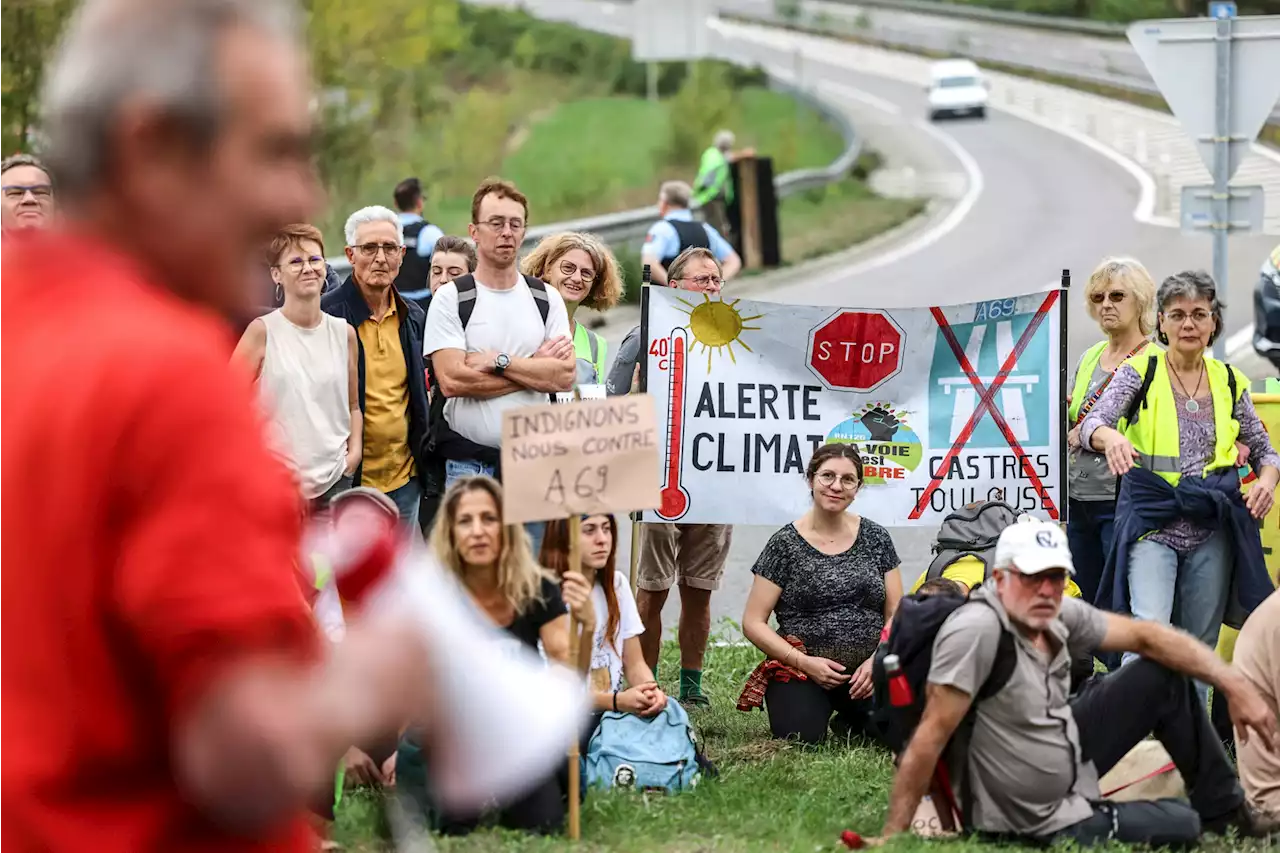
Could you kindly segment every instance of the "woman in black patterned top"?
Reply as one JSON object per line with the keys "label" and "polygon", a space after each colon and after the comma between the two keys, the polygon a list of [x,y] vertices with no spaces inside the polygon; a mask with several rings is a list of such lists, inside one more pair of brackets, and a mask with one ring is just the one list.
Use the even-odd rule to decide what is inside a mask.
{"label": "woman in black patterned top", "polygon": [[[890,620],[903,593],[898,556],[887,529],[848,510],[862,484],[862,461],[854,445],[830,443],[816,450],[805,473],[814,498],[809,512],[773,535],[753,566],[754,579],[742,619],[745,636],[767,656],[764,702],[773,736],[817,744],[825,740],[829,724],[838,735],[875,734],[868,724],[872,705],[871,660],[884,625]],[[769,625],[770,614],[777,616],[778,630]]]}

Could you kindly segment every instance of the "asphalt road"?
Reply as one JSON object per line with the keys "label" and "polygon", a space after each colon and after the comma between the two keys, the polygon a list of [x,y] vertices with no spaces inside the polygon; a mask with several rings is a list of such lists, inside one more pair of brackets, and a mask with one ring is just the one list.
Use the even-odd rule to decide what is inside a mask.
{"label": "asphalt road", "polygon": [[[1132,176],[1113,161],[1059,133],[991,109],[986,120],[959,120],[932,125],[924,121],[925,93],[917,87],[804,58],[805,83],[847,104],[869,144],[890,155],[890,168],[908,166],[922,174],[955,177],[958,185],[927,227],[881,247],[878,255],[774,284],[766,293],[750,292],[749,298],[792,303],[877,307],[947,304],[1044,290],[1067,267],[1080,286],[1102,256],[1118,254],[1140,257],[1157,279],[1187,267],[1209,268],[1209,238],[1184,237],[1175,229],[1142,224],[1132,218],[1140,191]],[[738,620],[751,581],[750,567],[773,529],[738,526],[721,590],[713,599],[714,618]],[[1274,237],[1233,237],[1231,248],[1228,333],[1245,327],[1250,319],[1251,289]],[[576,0],[522,0],[530,12],[625,36],[630,28],[627,5]],[[795,68],[795,48],[786,49],[784,39],[768,46],[713,34],[709,48],[725,58],[781,69]],[[927,565],[933,532],[901,528],[892,530],[908,583]],[[1081,297],[1069,299],[1070,353],[1072,361],[1100,335],[1085,313]],[[604,331],[614,349],[633,320],[623,312]],[[674,595],[665,615],[672,626],[678,611]]]}

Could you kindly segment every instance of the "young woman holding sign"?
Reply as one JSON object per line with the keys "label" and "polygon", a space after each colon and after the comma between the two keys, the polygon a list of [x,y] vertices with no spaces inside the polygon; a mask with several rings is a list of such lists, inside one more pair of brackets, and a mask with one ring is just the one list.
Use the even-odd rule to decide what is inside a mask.
{"label": "young woman holding sign", "polygon": [[[872,706],[872,659],[883,628],[893,617],[903,593],[898,554],[887,530],[877,523],[848,511],[863,483],[861,457],[854,445],[830,442],[814,452],[806,472],[813,504],[804,516],[775,533],[753,565],[753,581],[742,620],[744,635],[769,658],[750,679],[737,707],[745,711],[764,703],[774,738],[795,738],[813,744],[824,742],[829,726],[837,735],[876,734],[869,723]],[[769,625],[770,615],[777,616],[777,631]]]}
{"label": "young woman holding sign", "polygon": [[[503,524],[501,487],[493,478],[478,476],[460,479],[446,491],[431,537],[431,546],[441,563],[457,576],[479,609],[511,636],[511,642],[542,650],[550,661],[568,666],[570,615],[589,634],[596,630],[590,587],[580,574],[566,573],[558,584],[533,558],[527,533],[521,525]],[[409,733],[400,744],[396,769],[397,787],[410,796],[435,829],[452,834],[470,832],[484,817],[444,815],[433,803],[426,787],[425,762],[415,733]],[[560,780],[555,773],[531,789],[523,799],[502,806],[492,815],[502,827],[546,833],[559,831],[565,819],[565,807]]]}
{"label": "young woman holding sign", "polygon": [[[644,630],[626,575],[616,572],[616,521],[612,515],[601,514],[584,517],[580,525],[581,576],[590,587],[591,609],[598,616],[591,644],[590,685],[594,697],[596,713],[584,734],[583,750],[603,712],[613,710],[651,717],[659,713],[666,704],[666,698],[644,658],[639,639]],[[565,521],[548,522],[541,554],[542,564],[563,577],[575,577],[568,569],[570,525]]]}

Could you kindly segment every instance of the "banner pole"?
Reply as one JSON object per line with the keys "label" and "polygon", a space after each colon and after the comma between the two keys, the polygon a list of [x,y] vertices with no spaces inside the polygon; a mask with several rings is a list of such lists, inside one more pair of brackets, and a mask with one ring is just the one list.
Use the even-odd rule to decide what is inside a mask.
{"label": "banner pole", "polygon": [[1059,336],[1060,416],[1060,466],[1059,489],[1061,512],[1061,523],[1069,522],[1068,476],[1069,454],[1064,430],[1069,429],[1069,407],[1066,395],[1072,378],[1068,375],[1069,354],[1068,349],[1068,335],[1069,299],[1071,280],[1070,269],[1062,269],[1060,282],[1061,294],[1059,301]]}
{"label": "banner pole", "polygon": [[[645,264],[642,269],[642,281],[640,335],[641,340],[640,369],[638,393],[647,393],[647,365],[650,346],[649,335],[649,297],[651,282],[651,265]],[[633,598],[636,594],[638,587],[638,574],[640,550],[640,540],[642,532],[641,512],[630,513],[631,526],[631,536],[629,577]]]}
{"label": "banner pole", "polygon": [[[580,785],[579,736],[575,733],[568,752],[568,834],[571,841],[580,840]],[[580,529],[581,525],[581,516],[574,514],[568,518],[568,571],[581,573]],[[593,638],[584,638],[570,612],[569,629],[569,658],[571,666],[579,670],[589,669],[590,659],[588,655],[585,668],[579,659],[581,642],[585,641],[590,643]]]}

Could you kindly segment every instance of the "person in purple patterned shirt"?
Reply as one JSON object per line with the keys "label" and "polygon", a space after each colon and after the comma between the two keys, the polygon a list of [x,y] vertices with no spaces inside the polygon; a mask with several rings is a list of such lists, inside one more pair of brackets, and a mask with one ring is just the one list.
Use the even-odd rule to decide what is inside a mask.
{"label": "person in purple patterned shirt", "polygon": [[[1235,466],[1235,451],[1219,439],[1219,431],[1239,429],[1239,440],[1248,448],[1258,479],[1243,501],[1253,518],[1262,519],[1272,506],[1274,490],[1280,478],[1280,456],[1275,452],[1251,402],[1244,379],[1229,412],[1216,412],[1215,403],[1224,404],[1229,367],[1209,357],[1205,351],[1221,331],[1221,307],[1213,280],[1204,272],[1184,272],[1166,278],[1158,293],[1159,340],[1168,347],[1167,354],[1149,349],[1123,365],[1080,427],[1080,444],[1105,454],[1110,471],[1119,477],[1137,465],[1159,475],[1174,487],[1184,478],[1201,478]],[[1236,568],[1237,543],[1212,519],[1182,516],[1134,541],[1128,553],[1128,599],[1135,617],[1173,624],[1215,646]],[[1153,380],[1144,397],[1150,405],[1137,416],[1148,420],[1144,430],[1135,423],[1116,428],[1140,393],[1149,359],[1153,359]],[[1160,436],[1150,445],[1152,430],[1167,430],[1175,421],[1169,410],[1176,412],[1176,443]],[[1174,453],[1156,456],[1156,444],[1163,451],[1173,447]],[[1125,510],[1123,489],[1116,522]]]}

